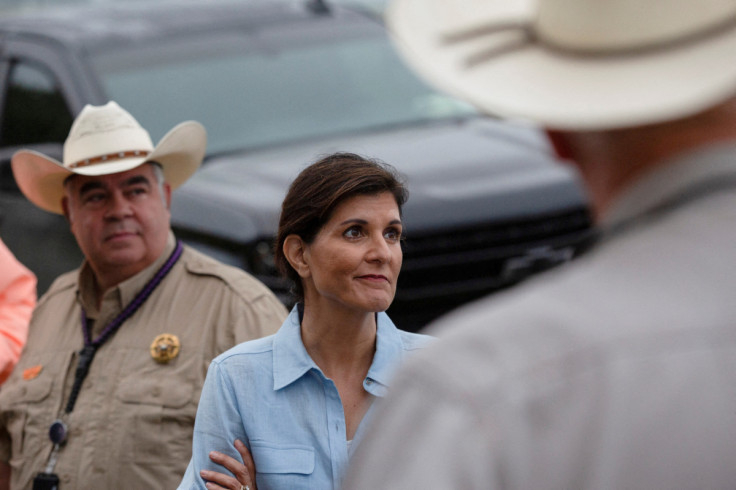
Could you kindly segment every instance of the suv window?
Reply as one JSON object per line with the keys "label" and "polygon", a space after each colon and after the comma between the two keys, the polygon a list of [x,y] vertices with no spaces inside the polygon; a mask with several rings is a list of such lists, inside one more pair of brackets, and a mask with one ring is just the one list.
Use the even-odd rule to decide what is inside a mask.
{"label": "suv window", "polygon": [[469,105],[434,91],[417,78],[401,61],[380,26],[372,24],[350,24],[351,30],[339,23],[330,24],[314,23],[298,28],[289,25],[289,32],[271,27],[263,32],[246,34],[222,32],[216,37],[195,36],[131,48],[125,46],[100,53],[92,58],[108,97],[126,107],[157,140],[177,121],[196,119],[208,128],[208,155],[283,144],[301,140],[320,139],[347,133],[361,133],[382,128],[418,124],[446,118],[467,116],[476,112]]}
{"label": "suv window", "polygon": [[16,61],[11,67],[8,82],[5,107],[0,126],[0,146],[24,146],[39,143],[64,142],[71,126],[73,118],[65,102],[57,82],[52,73],[40,66],[30,62]]}

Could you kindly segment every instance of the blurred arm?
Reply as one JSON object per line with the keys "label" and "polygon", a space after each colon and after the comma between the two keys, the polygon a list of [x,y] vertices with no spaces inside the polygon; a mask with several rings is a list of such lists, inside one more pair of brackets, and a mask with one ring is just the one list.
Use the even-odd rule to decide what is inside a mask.
{"label": "blurred arm", "polygon": [[0,384],[5,381],[17,362],[27,338],[28,326],[36,300],[36,278],[31,272],[15,259],[10,250],[0,240]]}

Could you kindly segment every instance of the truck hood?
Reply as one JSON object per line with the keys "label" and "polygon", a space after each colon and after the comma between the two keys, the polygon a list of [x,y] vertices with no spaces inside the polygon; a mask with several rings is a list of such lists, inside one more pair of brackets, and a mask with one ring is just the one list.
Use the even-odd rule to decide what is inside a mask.
{"label": "truck hood", "polygon": [[578,176],[574,169],[557,161],[541,132],[534,128],[514,126],[488,118],[472,118],[430,124],[408,128],[392,128],[372,133],[255,151],[209,157],[198,172],[174,194],[172,208],[172,226],[245,243],[275,235],[281,203],[291,182],[304,167],[326,154],[338,151],[346,151],[381,160],[395,166],[406,178],[411,196],[404,208],[403,222],[406,230],[415,233],[430,227],[434,230],[537,214],[586,205],[586,199]]}

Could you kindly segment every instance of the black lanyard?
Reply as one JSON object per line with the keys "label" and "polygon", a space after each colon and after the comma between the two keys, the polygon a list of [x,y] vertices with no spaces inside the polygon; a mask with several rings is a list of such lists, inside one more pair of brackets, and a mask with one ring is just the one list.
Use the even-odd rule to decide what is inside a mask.
{"label": "black lanyard", "polygon": [[90,366],[98,348],[108,340],[130,316],[135,313],[170,271],[181,256],[183,249],[181,243],[177,241],[175,249],[167,260],[154,276],[125,308],[107,325],[96,339],[92,339],[86,312],[82,309],[81,320],[85,346],[80,351],[73,386],[65,410],[67,414],[72,412],[81,388],[82,384],[88,373]]}
{"label": "black lanyard", "polygon": [[[81,316],[85,347],[80,351],[73,385],[65,411],[65,415],[73,411],[82,384],[88,373],[91,363],[98,348],[113,335],[126,319],[133,315],[146,300],[173,267],[180,257],[183,251],[181,243],[177,241],[175,249],[164,264],[124,310],[104,328],[102,332],[96,339],[92,340],[86,314],[83,308]],[[66,442],[67,428],[63,420],[59,419],[52,423],[49,429],[49,437],[53,445],[45,470],[37,474],[33,482],[33,490],[58,490],[59,482],[58,475],[52,473],[61,447]]]}

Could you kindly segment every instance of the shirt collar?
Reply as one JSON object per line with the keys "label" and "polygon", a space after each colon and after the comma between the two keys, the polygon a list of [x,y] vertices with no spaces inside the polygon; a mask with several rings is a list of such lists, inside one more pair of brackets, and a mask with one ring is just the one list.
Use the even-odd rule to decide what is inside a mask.
{"label": "shirt collar", "polygon": [[698,188],[716,187],[725,183],[733,183],[736,179],[736,144],[728,142],[700,148],[677,156],[667,165],[663,165],[653,170],[622,193],[601,222],[601,227],[604,233],[624,227],[636,221],[643,216],[654,211],[677,203]]}
{"label": "shirt collar", "polygon": [[[169,232],[166,245],[160,256],[150,265],[142,271],[105,292],[103,300],[107,301],[112,300],[116,302],[119,310],[121,310],[130,303],[146,284],[163,265],[174,250],[176,242],[173,232]],[[94,274],[86,258],[79,273],[77,297],[88,318],[95,319],[99,313],[96,299],[96,291]]]}
{"label": "shirt collar", "polygon": [[[393,372],[395,367],[403,362],[404,351],[403,344],[399,331],[385,312],[380,312],[377,316],[377,332],[376,351],[370,368],[367,375],[367,379],[377,382],[385,388],[388,388],[390,377]],[[385,394],[383,390],[380,392],[373,392],[374,395],[382,396]]]}
{"label": "shirt collar", "polygon": [[292,383],[313,368],[318,369],[316,365],[307,352],[301,338],[298,306],[295,305],[286,319],[274,336],[273,343],[273,358],[274,390],[278,390]]}
{"label": "shirt collar", "polygon": [[[294,306],[289,315],[275,335],[273,342],[273,354],[274,390],[278,390],[294,382],[312,369],[319,369],[307,352],[301,339],[299,315],[297,306]],[[384,396],[392,370],[403,359],[403,343],[399,332],[385,312],[377,313],[377,328],[376,351],[367,375],[366,380],[371,382],[371,393],[377,396]]]}

